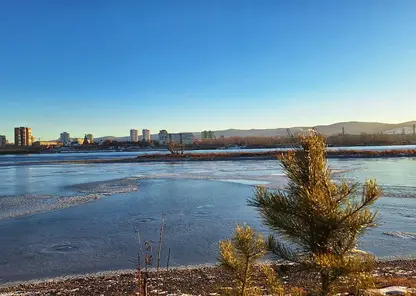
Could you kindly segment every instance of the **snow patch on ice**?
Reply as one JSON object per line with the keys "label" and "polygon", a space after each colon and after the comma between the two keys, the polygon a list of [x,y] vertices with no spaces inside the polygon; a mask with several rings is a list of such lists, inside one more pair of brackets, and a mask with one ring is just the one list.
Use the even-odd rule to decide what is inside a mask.
{"label": "snow patch on ice", "polygon": [[88,195],[65,196],[61,197],[48,195],[30,195],[14,196],[0,197],[0,220],[9,218],[13,218],[45,212],[60,209],[62,209],[81,204],[86,203],[99,199],[101,195],[95,194],[86,194]]}
{"label": "snow patch on ice", "polygon": [[416,233],[406,232],[393,231],[391,232],[383,232],[383,234],[395,237],[407,239],[415,239],[416,241]]}
{"label": "snow patch on ice", "polygon": [[139,190],[139,177],[132,177],[106,181],[93,182],[73,185],[66,188],[81,194],[77,195],[66,196],[50,195],[29,195],[29,194],[17,196],[4,196],[0,197],[0,220],[3,219],[19,217],[29,215],[66,208],[90,202],[99,199],[104,196],[109,196],[118,194],[134,192]]}
{"label": "snow patch on ice", "polygon": [[247,185],[266,185],[270,183],[266,181],[256,180],[238,179],[217,179],[218,181],[227,182],[237,183]]}

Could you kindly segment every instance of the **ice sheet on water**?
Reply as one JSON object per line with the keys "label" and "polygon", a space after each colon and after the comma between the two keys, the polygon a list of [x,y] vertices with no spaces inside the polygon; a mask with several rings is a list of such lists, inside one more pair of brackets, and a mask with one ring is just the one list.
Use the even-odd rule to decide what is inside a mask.
{"label": "ice sheet on water", "polygon": [[138,177],[133,177],[127,178],[113,180],[94,182],[72,185],[66,188],[81,193],[69,196],[49,195],[31,195],[29,194],[17,196],[4,196],[0,197],[0,220],[4,219],[17,217],[66,208],[90,202],[99,199],[104,196],[108,196],[117,194],[133,192],[139,190]]}
{"label": "ice sheet on water", "polygon": [[408,232],[393,231],[391,232],[384,232],[383,234],[395,237],[407,239],[411,239],[416,240],[416,233]]}
{"label": "ice sheet on water", "polygon": [[[27,194],[18,196],[0,196],[0,219],[15,217],[70,207],[96,200],[104,196],[108,196],[138,191],[141,180],[150,179],[162,180],[173,179],[181,179],[208,180],[235,183],[251,186],[262,185],[274,189],[282,189],[287,183],[287,179],[283,174],[261,175],[249,175],[236,171],[235,174],[224,177],[224,175],[208,174],[174,173],[156,173],[145,175],[137,175],[130,177],[71,185],[64,188],[63,193],[66,189],[66,195],[62,193],[58,195],[43,195],[39,194],[31,195]],[[408,186],[383,186],[383,196],[390,197],[407,197],[416,198],[414,187]],[[413,212],[406,212],[406,217],[415,217]],[[68,195],[68,188],[72,193]]]}
{"label": "ice sheet on water", "polygon": [[50,195],[32,195],[10,196],[4,196],[0,198],[0,220],[9,218],[13,218],[28,215],[49,211],[66,208],[99,199],[100,195],[96,194],[88,194],[86,195],[64,196],[62,197]]}
{"label": "ice sheet on water", "polygon": [[218,181],[227,182],[237,183],[247,185],[266,185],[270,183],[266,181],[256,180],[238,179],[218,179]]}
{"label": "ice sheet on water", "polygon": [[204,180],[208,180],[225,182],[236,183],[252,186],[259,185],[263,185],[269,188],[277,189],[281,189],[287,182],[285,177],[283,174],[265,175],[252,175],[248,176],[243,174],[239,174],[239,172],[235,172],[235,174],[226,178],[223,176],[218,176],[214,174],[207,175],[203,174],[199,175],[198,174],[180,173],[170,173],[154,174],[140,177],[143,179],[183,179]]}
{"label": "ice sheet on water", "polygon": [[197,209],[210,208],[214,207],[214,205],[208,204],[204,205],[197,206]]}
{"label": "ice sheet on water", "polygon": [[72,185],[67,188],[83,193],[109,195],[132,192],[139,190],[139,183],[140,177],[130,177],[126,178],[102,181],[92,182]]}
{"label": "ice sheet on water", "polygon": [[414,187],[412,186],[382,186],[383,196],[391,197],[410,198],[416,198],[416,192]]}
{"label": "ice sheet on water", "polygon": [[[250,176],[250,180],[246,176],[235,174],[237,175],[228,178],[212,175],[203,175],[184,173],[158,173],[160,174],[138,175],[131,177],[84,183],[67,186],[63,188],[62,194],[56,195],[51,195],[31,194],[12,196],[0,196],[0,219],[11,218],[71,207],[93,201],[99,199],[104,196],[108,196],[138,191],[140,184],[140,180],[149,179],[185,179],[208,180],[237,183],[253,186],[254,185],[264,185],[271,188],[280,187],[281,182],[274,182],[283,179],[279,176]],[[67,195],[68,190],[73,193]]]}

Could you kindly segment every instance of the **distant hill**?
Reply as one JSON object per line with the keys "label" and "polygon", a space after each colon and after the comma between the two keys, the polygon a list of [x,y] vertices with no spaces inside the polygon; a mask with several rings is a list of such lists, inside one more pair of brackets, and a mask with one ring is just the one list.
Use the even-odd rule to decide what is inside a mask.
{"label": "distant hill", "polygon": [[107,136],[103,136],[105,137],[100,137],[94,138],[94,141],[97,142],[106,140],[119,141],[129,141],[130,137],[128,136],[123,137]]}
{"label": "distant hill", "polygon": [[[404,128],[406,134],[413,133],[413,124],[416,124],[416,121],[393,124],[374,122],[360,122],[352,121],[350,122],[341,122],[328,125],[323,125],[303,127],[293,127],[289,128],[294,135],[295,133],[309,129],[314,128],[321,133],[327,136],[341,134],[342,132],[342,127],[344,127],[345,133],[348,134],[357,135],[363,133],[370,134],[374,134],[382,132],[387,134],[402,133]],[[220,130],[214,131],[217,138],[221,136],[228,137],[256,137],[263,136],[267,137],[280,136],[285,136],[287,133],[287,128],[278,128],[274,129],[251,129],[247,130],[233,129]],[[120,141],[129,141],[129,136],[120,137],[108,136],[106,137],[101,137],[94,139],[97,141],[108,139]],[[202,136],[200,131],[198,132],[194,132],[194,136],[198,139]],[[151,134],[151,140],[158,140],[158,134]],[[142,140],[140,136],[138,140]]]}
{"label": "distant hill", "polygon": [[[395,124],[391,124],[374,122],[355,122],[341,122],[328,125],[323,125],[303,127],[293,127],[289,128],[294,135],[295,133],[314,128],[321,133],[328,136],[333,135],[341,134],[343,126],[346,134],[358,135],[362,133],[373,134],[382,132],[385,133],[398,133],[399,130],[400,134],[404,128],[406,133],[413,133],[413,124],[416,124],[416,121],[407,122]],[[264,136],[268,137],[273,136],[285,136],[287,133],[287,128],[277,128],[275,129],[253,129],[247,130],[231,129],[214,131],[216,136],[219,137],[222,135],[225,137],[239,137],[260,136]],[[198,138],[201,133],[195,133]]]}

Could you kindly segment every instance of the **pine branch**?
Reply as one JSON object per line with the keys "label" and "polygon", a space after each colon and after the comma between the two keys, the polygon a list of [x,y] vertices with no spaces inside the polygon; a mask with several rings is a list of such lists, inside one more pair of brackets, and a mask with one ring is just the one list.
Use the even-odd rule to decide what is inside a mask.
{"label": "pine branch", "polygon": [[300,261],[298,257],[297,253],[290,248],[276,240],[274,236],[270,235],[268,239],[268,249],[275,255],[279,258],[282,259],[292,262],[297,263],[301,262]]}

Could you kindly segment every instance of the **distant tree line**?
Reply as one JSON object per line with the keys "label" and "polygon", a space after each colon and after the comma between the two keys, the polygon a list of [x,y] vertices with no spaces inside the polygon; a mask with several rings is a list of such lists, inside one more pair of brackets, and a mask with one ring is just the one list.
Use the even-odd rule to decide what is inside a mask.
{"label": "distant tree line", "polygon": [[[235,146],[245,146],[248,148],[263,148],[284,147],[299,146],[300,144],[298,137],[280,136],[275,137],[233,137],[210,139],[202,139],[194,146],[204,149]],[[363,134],[359,135],[335,135],[326,137],[327,146],[348,146],[381,145],[397,145],[416,144],[416,136],[407,134]]]}
{"label": "distant tree line", "polygon": [[[181,147],[181,150],[186,149],[211,149],[240,147],[251,148],[284,148],[297,147],[300,145],[299,138],[295,136],[257,137],[224,137],[216,138],[213,132],[206,131],[206,135],[201,132],[201,136],[207,136],[209,138],[204,138],[196,141],[192,144]],[[401,145],[416,144],[416,136],[409,134],[373,134],[347,135],[335,135],[326,137],[326,142],[328,146],[340,147],[341,146],[366,146],[373,145],[377,146],[382,145]],[[73,147],[73,149],[86,150],[108,148],[133,148],[164,147],[170,149],[165,145],[161,145],[156,139],[149,142],[141,141],[137,142],[106,140],[100,143],[94,143],[83,146]]]}
{"label": "distant tree line", "polygon": [[340,135],[330,136],[326,138],[328,145],[341,146],[348,146],[371,145],[397,145],[416,144],[416,136],[412,134],[364,134],[359,135]]}

